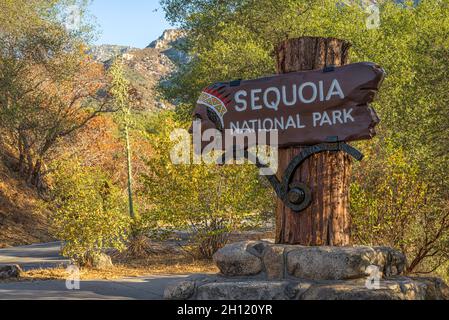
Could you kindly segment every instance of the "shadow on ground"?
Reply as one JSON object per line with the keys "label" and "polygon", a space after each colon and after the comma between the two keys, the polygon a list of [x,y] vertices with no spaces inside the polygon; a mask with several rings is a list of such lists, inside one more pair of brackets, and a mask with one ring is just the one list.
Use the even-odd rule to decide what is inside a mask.
{"label": "shadow on ground", "polygon": [[167,286],[173,283],[185,279],[188,275],[182,276],[155,276],[135,278],[129,278],[121,280],[107,281],[82,281],[80,284],[80,290],[67,290],[65,281],[48,281],[28,282],[0,283],[0,300],[75,300],[79,299],[96,300],[162,300],[164,291]]}
{"label": "shadow on ground", "polygon": [[0,265],[16,264],[20,265],[23,270],[27,270],[45,268],[51,268],[68,265],[70,261],[61,256],[60,253],[61,242],[55,242],[51,243],[41,244],[4,249],[0,249]]}

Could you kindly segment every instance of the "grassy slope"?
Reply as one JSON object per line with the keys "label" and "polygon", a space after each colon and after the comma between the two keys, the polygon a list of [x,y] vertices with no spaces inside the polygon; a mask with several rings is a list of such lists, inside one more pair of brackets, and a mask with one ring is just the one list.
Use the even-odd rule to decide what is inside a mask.
{"label": "grassy slope", "polygon": [[30,188],[14,173],[10,171],[0,157],[0,247],[5,247],[29,244],[43,242],[47,242],[53,240],[50,234],[49,227],[49,212],[42,208],[42,204],[36,192]]}

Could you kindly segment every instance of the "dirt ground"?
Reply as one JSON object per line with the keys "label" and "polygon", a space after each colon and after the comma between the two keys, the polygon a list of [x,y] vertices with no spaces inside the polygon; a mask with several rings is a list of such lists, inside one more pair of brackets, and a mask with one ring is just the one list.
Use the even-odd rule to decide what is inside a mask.
{"label": "dirt ground", "polygon": [[49,213],[45,208],[37,193],[7,168],[0,154],[0,248],[55,241],[51,234],[49,219]]}

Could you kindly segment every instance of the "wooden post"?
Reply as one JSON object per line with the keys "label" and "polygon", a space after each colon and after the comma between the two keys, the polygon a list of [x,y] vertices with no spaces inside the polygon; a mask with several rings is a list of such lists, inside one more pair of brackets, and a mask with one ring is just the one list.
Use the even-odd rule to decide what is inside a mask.
{"label": "wooden post", "polygon": [[[280,244],[293,244],[311,246],[344,246],[350,244],[350,232],[351,224],[349,210],[349,193],[351,166],[351,157],[342,152],[327,152],[312,156],[297,171],[293,180],[305,183],[312,189],[312,202],[308,209],[300,213],[294,212],[284,205],[281,200],[277,200],[276,219],[276,242]],[[280,44],[277,50],[277,67],[278,73],[286,73],[321,69],[331,65],[340,66],[348,63],[348,53],[350,45],[347,41],[331,38],[302,37],[295,39],[289,39]],[[279,165],[278,178],[280,178],[291,160],[301,152],[302,148],[279,149]]]}

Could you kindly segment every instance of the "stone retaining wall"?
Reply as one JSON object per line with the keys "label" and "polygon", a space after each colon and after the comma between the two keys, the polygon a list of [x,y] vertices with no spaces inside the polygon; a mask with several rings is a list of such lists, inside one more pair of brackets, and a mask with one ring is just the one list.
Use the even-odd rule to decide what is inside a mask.
{"label": "stone retaining wall", "polygon": [[407,277],[403,275],[406,264],[406,257],[401,253],[388,247],[368,247],[364,246],[346,247],[309,247],[285,245],[277,245],[262,241],[247,241],[229,245],[215,253],[214,260],[221,271],[221,275],[196,275],[166,289],[164,298],[176,300],[432,300],[449,299],[449,287],[439,278],[427,278]]}
{"label": "stone retaining wall", "polygon": [[232,277],[237,276],[247,276],[263,274],[267,280],[275,280],[293,278],[320,280],[340,280],[364,278],[370,274],[366,270],[371,266],[377,266],[385,277],[400,275],[405,271],[406,259],[402,253],[386,247],[309,247],[285,245],[276,245],[266,242],[259,241],[257,242],[242,242],[229,245],[215,254],[214,260],[223,275]]}

